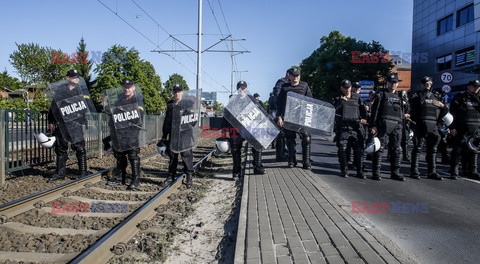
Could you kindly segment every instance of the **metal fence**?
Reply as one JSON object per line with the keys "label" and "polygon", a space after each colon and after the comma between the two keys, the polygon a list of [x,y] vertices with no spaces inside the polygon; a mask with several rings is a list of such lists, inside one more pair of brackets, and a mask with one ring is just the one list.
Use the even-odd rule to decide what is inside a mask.
{"label": "metal fence", "polygon": [[[0,178],[0,186],[4,184],[6,172],[7,173],[30,168],[34,166],[48,163],[54,161],[56,156],[52,147],[48,149],[40,146],[36,141],[34,135],[44,131],[44,134],[48,128],[47,111],[18,110],[4,109],[0,109],[0,116],[1,125],[0,134],[0,138],[3,138],[0,143]],[[108,115],[101,113],[97,113],[87,120],[88,127],[93,129],[87,129],[86,144],[87,156],[92,157],[102,157],[104,153],[102,139],[110,134],[108,123]],[[147,143],[155,141],[161,137],[164,115],[146,115],[146,137]],[[69,155],[74,156],[74,152],[70,150]]]}
{"label": "metal fence", "polygon": [[[0,125],[1,123],[0,137],[4,139],[0,143],[0,163],[0,187],[5,183],[5,174],[11,172],[31,168],[34,166],[45,164],[55,160],[56,156],[52,147],[48,149],[40,146],[36,141],[34,134],[45,133],[48,127],[47,111],[20,110],[0,109]],[[92,157],[104,157],[102,139],[110,134],[107,115],[102,113],[95,113],[92,117],[87,119],[87,124],[90,129],[87,129],[86,144],[87,156]],[[161,138],[164,118],[164,115],[147,115],[145,120],[146,124],[146,139],[147,143],[153,142]],[[212,117],[208,118],[202,118],[200,126],[219,129],[222,123],[222,117]],[[73,156],[76,154],[70,149],[69,155]]]}

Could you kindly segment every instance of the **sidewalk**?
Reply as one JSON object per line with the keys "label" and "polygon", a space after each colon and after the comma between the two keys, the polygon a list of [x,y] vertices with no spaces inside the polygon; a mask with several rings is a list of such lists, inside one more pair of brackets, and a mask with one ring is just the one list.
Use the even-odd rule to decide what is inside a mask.
{"label": "sidewalk", "polygon": [[341,197],[322,180],[322,176],[302,169],[300,164],[296,168],[290,169],[286,167],[286,162],[275,163],[274,151],[264,151],[263,159],[267,174],[263,175],[253,175],[253,170],[251,162],[247,163],[245,174],[235,257],[235,263],[369,263],[417,263],[413,258],[380,232],[367,220],[360,214],[351,213],[351,205]]}

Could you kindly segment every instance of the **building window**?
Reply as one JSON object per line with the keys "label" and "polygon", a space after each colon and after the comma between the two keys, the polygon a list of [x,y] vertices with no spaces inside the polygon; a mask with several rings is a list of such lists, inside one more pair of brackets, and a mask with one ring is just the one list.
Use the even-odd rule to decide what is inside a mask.
{"label": "building window", "polygon": [[445,33],[452,30],[453,28],[453,14],[450,15],[438,21],[437,22],[437,36]]}
{"label": "building window", "polygon": [[452,54],[448,54],[450,55],[441,56],[443,57],[438,57],[436,61],[438,71],[442,71],[447,70],[452,68]]}
{"label": "building window", "polygon": [[460,50],[456,52],[456,65],[457,67],[474,63],[475,59],[475,47],[473,46],[466,49]]}
{"label": "building window", "polygon": [[457,12],[457,21],[456,23],[457,27],[461,26],[470,22],[474,20],[474,5],[472,4],[458,11]]}

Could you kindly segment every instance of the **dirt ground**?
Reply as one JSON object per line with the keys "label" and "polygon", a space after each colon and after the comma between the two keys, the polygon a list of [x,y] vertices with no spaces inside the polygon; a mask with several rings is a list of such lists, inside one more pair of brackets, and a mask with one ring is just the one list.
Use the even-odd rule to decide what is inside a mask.
{"label": "dirt ground", "polygon": [[224,170],[221,174],[216,174],[211,180],[210,187],[204,198],[194,205],[195,211],[180,225],[181,233],[175,236],[174,241],[170,249],[168,258],[165,263],[169,264],[186,263],[233,263],[235,246],[236,232],[238,224],[238,209],[239,204],[236,203],[236,196],[239,188],[231,178],[231,174]]}
{"label": "dirt ground", "polygon": [[[188,213],[180,213],[176,216],[184,215],[187,217],[179,217],[169,221],[165,221],[165,216],[160,217],[166,222],[176,222],[170,231],[171,235],[161,253],[157,252],[152,254],[144,250],[140,251],[143,257],[137,258],[133,256],[112,262],[115,263],[134,263],[140,261],[146,261],[150,263],[233,263],[238,217],[241,195],[241,185],[239,181],[234,181],[231,176],[232,162],[231,155],[215,158],[199,171],[193,181],[207,188],[199,188],[203,193],[197,196],[202,198],[192,203],[190,208],[179,210],[183,212],[188,211]],[[54,163],[47,166],[24,171],[25,176],[12,177],[7,181],[7,185],[0,189],[0,203],[13,200],[34,192],[59,184],[61,182],[48,183],[47,178],[54,172]],[[99,159],[89,159],[89,171],[93,172],[116,165],[112,155]],[[74,178],[76,173],[76,158],[68,162],[68,176]],[[143,155],[155,152],[155,146],[149,146],[141,150]],[[152,234],[152,238],[147,239],[150,243],[164,236]],[[39,216],[33,219],[40,219],[44,218]],[[21,241],[20,237],[14,241]],[[63,249],[57,252],[65,252]]]}

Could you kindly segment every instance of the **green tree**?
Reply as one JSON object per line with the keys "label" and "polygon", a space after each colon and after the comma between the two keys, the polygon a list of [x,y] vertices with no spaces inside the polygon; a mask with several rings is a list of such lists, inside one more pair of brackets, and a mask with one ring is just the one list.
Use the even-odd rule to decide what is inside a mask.
{"label": "green tree", "polygon": [[216,101],[214,101],[213,109],[214,109],[216,115],[218,116],[222,115],[223,111],[223,106],[220,102]]}
{"label": "green tree", "polygon": [[17,78],[13,77],[10,76],[6,70],[4,70],[0,75],[0,88],[4,89],[15,90],[20,89],[22,88],[22,84]]}
{"label": "green tree", "polygon": [[87,59],[88,55],[88,53],[86,50],[86,44],[83,37],[82,37],[77,48],[77,63],[75,63],[74,67],[84,79],[86,83],[89,91],[93,83],[91,80],[91,76],[90,72],[93,63],[89,60]]}
{"label": "green tree", "polygon": [[[320,43],[320,47],[313,52],[309,57],[303,60],[301,64],[302,72],[302,80],[307,82],[310,86],[315,97],[326,101],[330,101],[339,92],[338,88],[342,79],[348,79],[352,81],[367,80],[372,80],[377,84],[389,73],[393,65],[380,56],[387,52],[379,42],[373,41],[370,43],[366,43],[347,36],[343,36],[339,31],[333,31],[327,36],[322,36]],[[354,58],[360,63],[352,63]],[[361,56],[352,56],[352,54],[359,55]]]}
{"label": "green tree", "polygon": [[158,114],[166,109],[166,103],[160,94],[163,91],[160,76],[157,75],[153,66],[150,62],[146,61],[140,59],[139,52],[133,48],[129,49],[120,45],[115,45],[102,55],[102,61],[94,71],[98,74],[97,81],[98,85],[90,90],[91,95],[96,102],[100,102],[101,95],[104,90],[121,86],[121,81],[125,78],[133,80],[142,90],[147,114]]}
{"label": "green tree", "polygon": [[20,44],[16,43],[18,50],[13,52],[10,56],[10,62],[17,71],[24,83],[31,84],[37,84],[41,83],[54,82],[64,78],[71,65],[68,63],[60,61],[68,60],[68,56],[62,54],[61,50],[54,50],[49,47],[42,47],[37,44],[32,43],[26,44]]}

